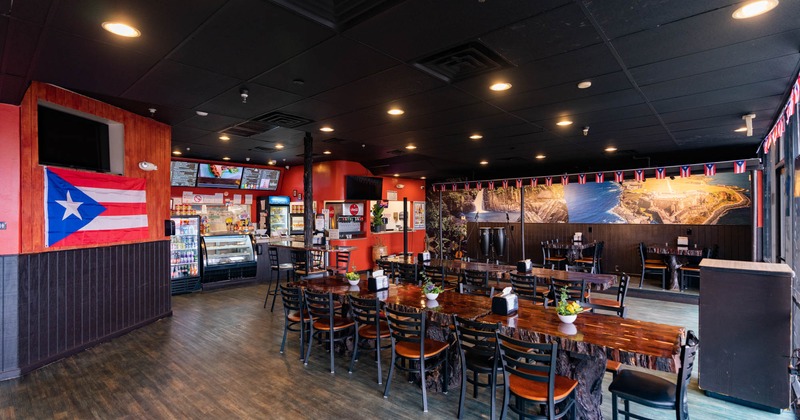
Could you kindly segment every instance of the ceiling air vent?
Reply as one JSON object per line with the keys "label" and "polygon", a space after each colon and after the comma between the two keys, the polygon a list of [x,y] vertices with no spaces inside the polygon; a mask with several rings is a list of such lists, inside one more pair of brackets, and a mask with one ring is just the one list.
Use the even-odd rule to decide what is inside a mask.
{"label": "ceiling air vent", "polygon": [[273,2],[326,26],[341,31],[349,28],[399,3],[401,0],[272,0]]}
{"label": "ceiling air vent", "polygon": [[251,120],[232,126],[222,131],[227,134],[231,134],[242,137],[248,137],[266,132],[277,127],[274,125]]}
{"label": "ceiling air vent", "polygon": [[262,123],[288,128],[293,128],[313,122],[313,120],[299,116],[278,112],[271,112],[255,118],[252,120]]}
{"label": "ceiling air vent", "polygon": [[[315,158],[324,156],[323,154],[319,153],[312,153],[312,158]],[[298,157],[305,157],[305,154],[303,153],[295,155]]]}
{"label": "ceiling air vent", "polygon": [[512,66],[510,63],[497,53],[479,42],[470,42],[418,60],[415,66],[447,82],[452,82],[462,80]]}
{"label": "ceiling air vent", "polygon": [[259,146],[257,146],[250,150],[270,153],[275,152],[276,149],[275,149],[271,147]]}
{"label": "ceiling air vent", "polygon": [[331,138],[323,140],[322,139],[322,143],[331,144],[342,144],[347,143],[347,140],[340,138],[333,137],[335,138]]}
{"label": "ceiling air vent", "polygon": [[395,149],[387,152],[388,154],[395,155],[401,155],[405,154],[405,152],[401,150]]}

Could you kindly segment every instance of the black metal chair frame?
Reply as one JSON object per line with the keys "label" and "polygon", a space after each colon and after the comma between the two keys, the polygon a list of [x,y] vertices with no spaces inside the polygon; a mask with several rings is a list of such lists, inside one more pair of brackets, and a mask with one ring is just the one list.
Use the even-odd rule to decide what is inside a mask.
{"label": "black metal chair frame", "polygon": [[575,261],[576,265],[582,266],[589,267],[591,273],[602,273],[602,269],[601,265],[602,261],[602,255],[604,248],[604,241],[599,241],[592,249],[592,258],[582,258]]}
{"label": "black metal chair frame", "polygon": [[617,292],[616,295],[616,301],[619,305],[619,307],[601,304],[603,302],[596,302],[598,299],[589,298],[589,305],[592,310],[597,309],[611,311],[615,313],[622,318],[625,318],[627,314],[627,309],[624,304],[625,299],[627,294],[627,290],[630,282],[630,276],[624,273],[623,272],[619,279]]}
{"label": "black metal chair frame", "polygon": [[[310,320],[304,306],[304,298],[301,288],[284,285],[279,285],[283,304],[285,321],[282,341],[280,349],[280,353],[283,355],[288,331],[300,332],[300,360],[304,360],[305,341],[306,333]],[[291,319],[293,312],[299,319],[299,321]],[[299,324],[299,329],[295,327]]]}
{"label": "black metal chair frame", "polygon": [[[571,418],[575,418],[576,412],[575,391],[574,387],[569,394],[563,398],[558,400],[554,399],[556,376],[556,359],[558,348],[558,343],[535,343],[518,340],[496,332],[496,339],[504,376],[504,395],[501,419],[506,419],[506,411],[508,407],[522,419],[529,418],[539,418],[556,419],[564,417],[569,413]],[[510,374],[526,380],[547,383],[548,390],[545,402],[529,400],[515,394],[515,405],[510,405]],[[533,415],[527,411],[526,406],[528,402],[545,406],[546,415]],[[564,404],[556,415],[556,404]]]}
{"label": "black metal chair frame", "polygon": [[562,264],[566,264],[567,260],[566,258],[559,255],[555,257],[551,255],[552,248],[550,246],[550,240],[541,242],[543,257],[543,265],[550,265],[556,269],[560,269]]}
{"label": "black metal chair frame", "polygon": [[[465,319],[454,315],[453,322],[457,336],[457,340],[461,363],[461,385],[458,414],[459,419],[463,418],[467,383],[473,384],[473,398],[478,399],[478,388],[490,388],[490,418],[495,419],[495,399],[498,372],[502,373],[502,366],[496,363],[497,349],[495,334],[501,323],[487,323]],[[487,382],[481,382],[478,375],[487,375]],[[473,371],[472,379],[468,377],[467,370]]]}
{"label": "black metal chair frame", "polygon": [[[329,344],[330,362],[330,368],[332,375],[334,372],[334,342],[339,341],[343,341],[354,335],[353,332],[355,323],[353,321],[343,317],[335,315],[336,306],[332,292],[322,293],[317,293],[306,289],[304,293],[305,299],[305,305],[311,319],[309,330],[310,331],[307,349],[304,364],[307,365],[310,355],[314,336],[326,335],[323,340]],[[326,326],[327,328],[315,328],[315,323],[319,326]]]}
{"label": "black metal chair frame", "polygon": [[350,261],[350,251],[339,251],[336,253],[335,264],[327,268],[327,271],[331,274],[343,274],[349,271]]}
{"label": "black metal chair frame", "polygon": [[[293,270],[293,266],[287,265],[282,266],[279,261],[278,249],[274,247],[270,247],[268,250],[268,256],[270,267],[270,283],[268,284],[268,288],[263,307],[266,308],[269,296],[273,296],[273,300],[270,311],[274,312],[274,305],[280,290],[279,287],[281,278],[280,273],[284,271],[288,274],[286,276],[287,284],[291,273]],[[276,281],[274,290],[272,289],[273,277],[276,270],[278,273],[277,283]]]}
{"label": "black metal chair frame", "polygon": [[[686,285],[688,278],[694,278],[699,280],[700,276],[700,269],[698,264],[687,264],[679,267],[680,275],[680,290],[683,291],[686,289]],[[702,255],[701,259],[706,258],[713,258],[712,256],[713,252],[712,248],[703,248]]]}
{"label": "black metal chair frame", "polygon": [[440,284],[443,288],[446,286],[444,268],[443,266],[433,266],[421,264],[422,273],[423,271],[426,277],[434,284]]}
{"label": "black metal chair frame", "polygon": [[494,295],[495,288],[493,287],[488,288],[474,285],[465,283],[459,283],[459,293],[463,294],[485,296],[490,297]]}
{"label": "black metal chair frame", "polygon": [[[355,332],[354,347],[351,361],[349,369],[349,373],[353,372],[355,362],[358,361],[358,356],[361,348],[367,349],[375,352],[375,358],[377,366],[377,383],[382,385],[382,364],[380,354],[381,350],[392,348],[388,340],[383,345],[380,340],[390,338],[388,324],[381,320],[381,311],[382,303],[379,298],[370,299],[366,298],[359,298],[349,294],[349,301],[351,308],[355,325]],[[376,338],[367,338],[360,336],[362,329],[372,326],[375,331]],[[375,340],[375,347],[361,346],[367,341]]]}
{"label": "black metal chair frame", "polygon": [[[616,420],[619,414],[624,415],[626,419],[631,418],[645,420],[649,418],[630,413],[630,401],[656,409],[667,409],[676,411],[676,420],[689,420],[687,393],[687,389],[690,381],[699,342],[697,337],[691,329],[687,334],[686,344],[681,347],[680,366],[677,377],[677,383],[673,384],[662,378],[643,372],[628,370],[621,370],[609,386],[612,397],[612,419]],[[646,395],[637,394],[638,389],[650,394],[656,389],[669,389],[674,387],[675,402],[667,403],[648,399]],[[617,398],[623,399],[624,408],[619,410]],[[624,383],[629,388],[626,393],[618,388]]]}
{"label": "black metal chair frame", "polygon": [[[445,344],[444,350],[425,358],[425,345],[427,329],[426,311],[406,311],[393,309],[386,305],[384,309],[391,334],[392,355],[390,368],[384,392],[384,398],[388,398],[391,382],[395,368],[412,373],[420,374],[423,403],[423,411],[427,413],[427,397],[425,373],[441,365],[443,366],[443,393],[447,393],[448,379],[449,342]],[[419,345],[419,358],[408,358],[398,355],[396,349],[398,342],[404,342]],[[409,362],[409,367],[406,367],[406,362]]]}
{"label": "black metal chair frame", "polygon": [[585,280],[572,280],[558,279],[554,277],[550,277],[551,297],[556,303],[559,299],[562,288],[566,288],[566,292],[569,300],[577,301],[583,304],[588,302],[588,294]]}
{"label": "black metal chair frame", "polygon": [[418,266],[415,264],[394,264],[395,277],[395,281],[399,283],[419,284],[419,280],[417,275],[418,271]]}
{"label": "black metal chair frame", "polygon": [[531,301],[535,304],[541,304],[547,307],[549,302],[548,296],[550,288],[549,287],[547,278],[534,275],[510,274],[510,280],[513,291],[520,297],[518,298]]}
{"label": "black metal chair frame", "polygon": [[462,278],[461,283],[464,283],[481,287],[488,288],[489,286],[489,274],[487,271],[471,270],[464,270],[462,274]]}
{"label": "black metal chair frame", "polygon": [[640,280],[639,288],[642,288],[644,277],[648,274],[656,274],[660,273],[662,277],[662,289],[666,288],[666,272],[668,268],[665,263],[658,263],[658,267],[655,263],[646,262],[646,248],[645,243],[641,242],[638,247],[640,257],[640,261],[642,269]]}
{"label": "black metal chair frame", "polygon": [[392,263],[382,258],[375,261],[375,264],[378,268],[383,270],[385,275],[390,279],[394,279],[393,265]]}

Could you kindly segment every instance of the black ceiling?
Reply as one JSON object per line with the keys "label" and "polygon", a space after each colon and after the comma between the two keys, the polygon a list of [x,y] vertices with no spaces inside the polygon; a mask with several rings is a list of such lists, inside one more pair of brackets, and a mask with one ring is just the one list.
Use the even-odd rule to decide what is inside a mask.
{"label": "black ceiling", "polygon": [[[315,154],[331,150],[314,158],[359,160],[376,173],[435,178],[528,175],[662,165],[752,157],[783,104],[800,62],[800,1],[785,0],[771,13],[744,21],[730,18],[740,1],[714,0],[551,0],[529,1],[495,0],[208,0],[130,1],[116,0],[0,0],[0,43],[3,47],[0,80],[0,101],[17,105],[31,80],[53,83],[146,116],[156,107],[155,119],[173,126],[173,147],[187,157],[261,163],[275,158],[281,166],[301,163],[302,139],[307,130],[315,139]],[[141,38],[127,39],[103,31],[101,22],[123,20],[142,30]],[[734,131],[747,113],[756,113],[753,138]],[[491,92],[487,86],[502,79],[514,86],[507,92]],[[396,118],[385,113],[392,105],[404,108],[405,114]],[[217,137],[229,130],[238,133],[225,143]],[[577,89],[577,82],[591,80],[591,89]],[[575,122],[569,127],[555,125],[563,117]],[[318,131],[325,124],[335,128],[333,134]],[[247,103],[242,103],[240,89],[248,89]],[[613,155],[603,151],[608,145],[619,148]],[[471,133],[483,134],[482,140],[469,140]]]}

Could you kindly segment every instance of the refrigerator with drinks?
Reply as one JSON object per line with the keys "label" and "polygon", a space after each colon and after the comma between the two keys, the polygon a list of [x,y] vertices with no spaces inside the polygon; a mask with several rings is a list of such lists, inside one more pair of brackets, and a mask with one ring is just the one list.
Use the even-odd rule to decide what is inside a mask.
{"label": "refrigerator with drinks", "polygon": [[290,201],[290,197],[286,196],[269,196],[259,200],[259,228],[263,229],[267,229],[267,235],[271,237],[286,236],[290,234],[290,215],[289,211]]}
{"label": "refrigerator with drinks", "polygon": [[200,280],[202,272],[202,265],[200,255],[200,221],[199,216],[172,216],[171,219],[175,226],[175,233],[171,238],[170,274],[171,280],[171,291],[172,295],[200,290],[201,286]]}

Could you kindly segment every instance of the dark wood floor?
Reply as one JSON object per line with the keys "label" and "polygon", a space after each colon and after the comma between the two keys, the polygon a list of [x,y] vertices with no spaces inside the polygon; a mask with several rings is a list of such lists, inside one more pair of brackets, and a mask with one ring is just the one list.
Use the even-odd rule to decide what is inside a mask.
{"label": "dark wood floor", "polygon": [[[370,419],[455,418],[458,402],[458,390],[452,390],[448,395],[429,393],[429,413],[422,414],[420,390],[400,376],[394,380],[390,399],[382,398],[383,387],[376,383],[376,369],[369,357],[363,357],[352,375],[347,373],[348,360],[341,356],[336,358],[336,375],[329,374],[327,354],[319,348],[314,348],[308,367],[300,363],[296,336],[291,335],[285,356],[278,353],[284,320],[277,304],[274,314],[261,307],[266,286],[260,285],[177,297],[173,299],[174,316],[40,369],[22,378],[0,383],[0,419],[59,418],[220,418],[316,419],[337,418]],[[690,411],[693,419],[767,419],[792,418],[792,414],[773,415],[707,398],[700,393],[693,377],[690,399]],[[631,317],[677,324],[697,329],[697,306],[630,299]],[[468,418],[489,418],[486,394],[479,400],[467,399]],[[668,412],[646,412],[650,416],[660,419],[675,418]],[[607,392],[603,407],[606,418],[610,418],[610,405]],[[389,363],[387,351],[384,366]]]}

